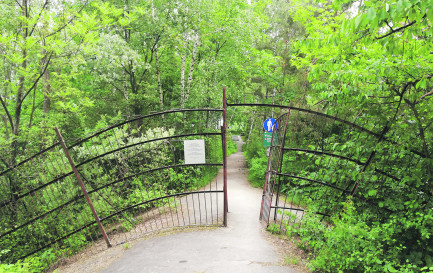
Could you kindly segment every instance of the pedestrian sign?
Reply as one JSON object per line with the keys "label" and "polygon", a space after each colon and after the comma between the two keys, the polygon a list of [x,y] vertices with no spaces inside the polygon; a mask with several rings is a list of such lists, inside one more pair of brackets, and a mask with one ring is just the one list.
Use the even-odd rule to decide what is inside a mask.
{"label": "pedestrian sign", "polygon": [[265,131],[267,132],[271,132],[273,131],[274,123],[275,125],[275,130],[277,130],[278,126],[278,124],[274,118],[270,118],[266,119],[263,126]]}
{"label": "pedestrian sign", "polygon": [[[271,132],[264,132],[263,137],[263,146],[265,147],[269,147],[271,146],[272,136],[273,133]],[[274,137],[273,141],[273,145],[277,145],[277,134],[275,134]]]}

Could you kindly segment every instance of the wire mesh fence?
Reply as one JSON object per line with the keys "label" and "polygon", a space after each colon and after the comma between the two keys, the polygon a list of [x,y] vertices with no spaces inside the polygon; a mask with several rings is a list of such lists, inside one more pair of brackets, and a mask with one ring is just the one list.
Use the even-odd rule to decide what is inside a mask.
{"label": "wire mesh fence", "polygon": [[[59,142],[5,170],[0,173],[0,249],[8,248],[12,250],[2,257],[2,261],[11,262],[45,251],[62,252],[66,255],[70,255],[93,243],[96,251],[106,248],[96,221],[100,220],[112,245],[120,244],[154,231],[177,226],[206,225],[221,225],[223,221],[223,180],[217,175],[222,165],[222,110],[214,109],[185,109],[168,111],[136,118],[107,128],[78,141],[68,140],[66,135],[67,149],[98,216],[95,218],[78,183],[77,178]],[[190,164],[184,161],[184,140],[204,139],[205,162]]]}

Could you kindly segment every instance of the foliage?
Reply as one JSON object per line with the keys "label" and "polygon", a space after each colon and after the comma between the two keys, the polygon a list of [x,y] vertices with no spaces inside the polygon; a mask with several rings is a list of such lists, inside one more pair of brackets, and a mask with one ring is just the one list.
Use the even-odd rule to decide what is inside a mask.
{"label": "foliage", "polygon": [[246,145],[244,149],[244,154],[247,160],[248,166],[249,167],[248,178],[251,184],[255,187],[263,188],[266,169],[268,161],[266,154],[266,148],[262,147],[262,140],[260,135],[254,134]]}
{"label": "foliage", "polygon": [[395,219],[385,222],[368,223],[363,216],[357,213],[350,198],[344,205],[344,210],[339,214],[332,217],[329,223],[323,222],[319,216],[310,212],[305,215],[301,224],[287,224],[287,234],[290,236],[299,236],[299,246],[309,252],[310,260],[311,269],[326,272],[429,272],[433,270],[431,263],[424,266],[420,258],[408,257],[405,243],[400,240],[399,230],[402,219]]}
{"label": "foliage", "polygon": [[[344,111],[353,115],[362,111],[370,117],[371,123],[379,124],[381,128],[392,128],[394,135],[398,137],[400,143],[410,149],[418,151],[428,158],[432,155],[428,139],[432,137],[432,125],[431,82],[432,69],[431,64],[432,39],[431,30],[431,1],[411,1],[407,0],[387,1],[370,0],[359,3],[351,1],[316,1],[311,5],[297,0],[290,11],[295,20],[305,27],[307,37],[294,43],[297,50],[292,56],[293,64],[306,71],[313,88],[308,95],[308,102],[313,103],[326,100],[332,111]],[[431,162],[427,161],[425,165],[431,175]]]}
{"label": "foliage", "polygon": [[[302,29],[300,38],[290,40],[287,51],[290,68],[296,67],[295,87],[298,94],[291,100],[304,103],[303,107],[310,108],[351,121],[384,137],[385,141],[376,139],[372,141],[368,135],[346,128],[337,122],[332,125],[327,120],[294,114],[300,124],[290,123],[292,130],[291,147],[307,150],[288,153],[283,159],[283,172],[301,178],[287,179],[280,189],[285,195],[293,197],[294,203],[311,211],[295,232],[300,237],[304,246],[311,250],[313,268],[330,272],[417,272],[430,270],[433,252],[430,231],[433,226],[431,219],[432,195],[432,164],[433,110],[431,102],[432,94],[432,32],[431,1],[406,0],[384,1],[377,0],[359,1],[342,0],[330,1],[323,0],[309,1],[296,0],[289,3],[290,18]],[[351,190],[350,195],[354,195],[353,205],[341,204],[340,199],[346,194],[323,187],[313,181]],[[373,159],[367,167],[352,161],[314,154],[314,151],[333,153],[364,162],[373,154]],[[333,214],[332,219],[324,218],[328,223],[320,222],[322,218],[312,214],[318,211]],[[299,85],[304,79],[308,80],[303,88]],[[312,204],[312,195],[319,204]]]}
{"label": "foliage", "polygon": [[281,233],[280,226],[276,224],[270,224],[267,229],[271,234],[279,234]]}
{"label": "foliage", "polygon": [[[52,249],[48,249],[39,256],[26,258],[24,261],[19,260],[17,263],[11,264],[0,263],[0,273],[37,273],[46,271],[49,267],[56,259],[56,255],[54,254]],[[0,252],[0,259],[1,255],[6,253],[10,251],[7,251],[4,250]]]}

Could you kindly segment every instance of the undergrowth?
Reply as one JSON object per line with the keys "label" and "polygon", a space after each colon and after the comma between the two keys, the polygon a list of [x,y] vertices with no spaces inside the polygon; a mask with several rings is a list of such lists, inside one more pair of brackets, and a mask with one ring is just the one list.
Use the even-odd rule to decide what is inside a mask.
{"label": "undergrowth", "polygon": [[401,225],[402,220],[393,218],[383,223],[376,222],[368,223],[363,216],[358,214],[354,208],[353,202],[349,199],[344,205],[344,210],[338,215],[332,217],[329,222],[322,221],[322,216],[310,212],[306,213],[301,223],[293,224],[286,224],[287,236],[297,238],[298,247],[308,252],[309,260],[309,267],[315,272],[403,272],[407,273],[424,272],[433,272],[433,264],[430,258],[419,255],[410,255],[409,251],[404,243],[396,239]]}

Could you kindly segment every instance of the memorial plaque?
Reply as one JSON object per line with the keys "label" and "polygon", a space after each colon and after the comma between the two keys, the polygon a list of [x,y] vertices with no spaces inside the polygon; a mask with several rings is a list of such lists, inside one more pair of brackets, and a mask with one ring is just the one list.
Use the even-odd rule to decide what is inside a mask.
{"label": "memorial plaque", "polygon": [[205,156],[205,143],[204,139],[199,139],[197,140],[184,140],[184,150],[185,164],[202,164],[206,163]]}

